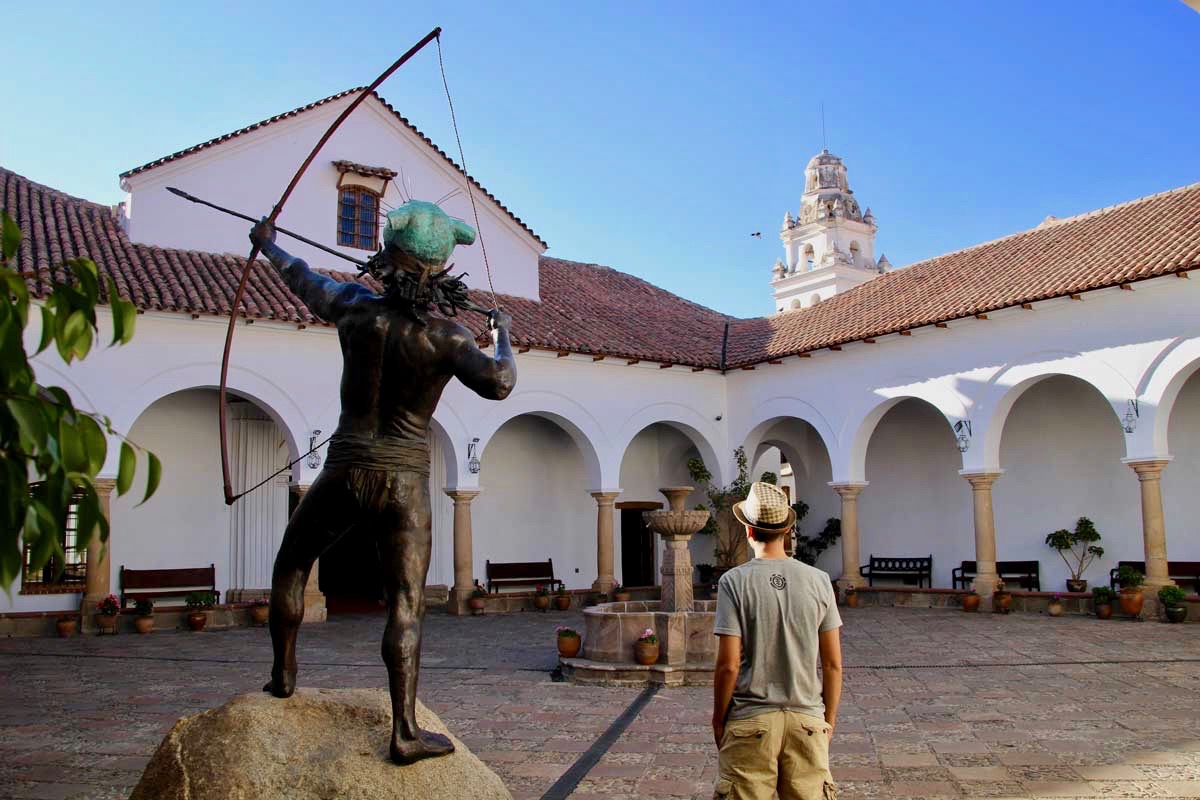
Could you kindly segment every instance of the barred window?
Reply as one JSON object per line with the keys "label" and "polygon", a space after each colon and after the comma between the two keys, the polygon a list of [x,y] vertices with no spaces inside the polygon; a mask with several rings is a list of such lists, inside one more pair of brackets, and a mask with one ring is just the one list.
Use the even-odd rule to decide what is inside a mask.
{"label": "barred window", "polygon": [[62,555],[55,554],[39,569],[33,569],[31,562],[30,547],[24,546],[21,594],[43,594],[83,592],[86,582],[86,548],[78,547],[78,504],[73,501],[68,507],[66,523],[61,534]]}
{"label": "barred window", "polygon": [[348,188],[340,190],[340,196],[338,216],[338,245],[374,251],[378,248],[379,197],[368,191]]}

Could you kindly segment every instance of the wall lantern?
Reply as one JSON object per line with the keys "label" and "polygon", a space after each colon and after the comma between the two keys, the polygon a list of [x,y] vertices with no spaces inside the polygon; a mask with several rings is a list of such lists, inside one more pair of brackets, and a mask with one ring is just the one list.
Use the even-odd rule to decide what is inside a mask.
{"label": "wall lantern", "polygon": [[310,449],[307,454],[306,461],[307,466],[312,469],[316,469],[320,467],[322,458],[317,450],[316,440],[321,434],[321,430],[316,429],[311,432],[310,439]]}
{"label": "wall lantern", "polygon": [[478,437],[472,439],[470,443],[468,443],[467,458],[468,469],[471,474],[478,474],[481,470],[481,464],[477,452],[477,445],[479,441]]}
{"label": "wall lantern", "polygon": [[972,432],[970,420],[963,419],[954,424],[954,431],[956,434],[957,447],[960,453],[964,453],[969,449]]}
{"label": "wall lantern", "polygon": [[1132,399],[1127,402],[1127,409],[1123,417],[1123,426],[1125,433],[1131,434],[1135,431],[1138,421],[1140,415],[1138,402],[1136,399]]}

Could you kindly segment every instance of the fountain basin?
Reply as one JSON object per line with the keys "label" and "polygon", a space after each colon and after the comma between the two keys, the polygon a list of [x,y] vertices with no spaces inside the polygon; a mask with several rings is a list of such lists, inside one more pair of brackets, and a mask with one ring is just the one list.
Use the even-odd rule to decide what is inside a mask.
{"label": "fountain basin", "polygon": [[[668,685],[711,684],[718,640],[713,633],[716,601],[711,600],[693,601],[691,611],[663,612],[659,601],[635,601],[606,603],[584,609],[583,657],[562,660],[564,674],[575,682],[611,685],[645,685],[649,683]],[[657,664],[646,666],[636,664],[633,654],[634,644],[647,628],[653,630],[659,638],[660,658]]]}

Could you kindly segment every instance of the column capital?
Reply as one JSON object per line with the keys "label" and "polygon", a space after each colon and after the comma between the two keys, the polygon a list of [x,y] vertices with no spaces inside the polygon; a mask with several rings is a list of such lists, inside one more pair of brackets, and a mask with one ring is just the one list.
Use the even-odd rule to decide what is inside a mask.
{"label": "column capital", "polygon": [[469,503],[482,492],[478,489],[453,489],[447,488],[443,490],[446,495],[454,500],[455,504],[464,503]]}
{"label": "column capital", "polygon": [[971,484],[972,488],[978,490],[987,489],[991,487],[999,477],[1004,474],[1004,470],[1000,470],[983,472],[981,471],[969,472],[965,470],[960,470],[958,474]]}
{"label": "column capital", "polygon": [[1154,458],[1122,459],[1122,463],[1126,464],[1137,473],[1139,481],[1156,480],[1160,478],[1163,470],[1173,459],[1170,455]]}
{"label": "column capital", "polygon": [[862,482],[829,482],[828,485],[844,499],[852,499],[857,497],[870,483],[862,480]]}
{"label": "column capital", "polygon": [[591,496],[596,499],[598,505],[609,505],[614,503],[616,499],[623,491],[619,489],[609,489],[590,492]]}
{"label": "column capital", "polygon": [[96,477],[92,482],[98,496],[109,496],[114,490],[116,486],[116,479],[111,477]]}

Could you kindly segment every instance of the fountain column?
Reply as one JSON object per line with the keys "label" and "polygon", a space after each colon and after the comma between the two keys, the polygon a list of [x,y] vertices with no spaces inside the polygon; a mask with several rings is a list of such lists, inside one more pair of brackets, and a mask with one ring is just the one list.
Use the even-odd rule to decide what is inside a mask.
{"label": "fountain column", "polygon": [[642,514],[647,526],[663,539],[661,563],[661,600],[658,611],[655,615],[656,631],[660,641],[660,662],[672,665],[681,665],[687,662],[688,631],[687,626],[688,614],[693,611],[692,563],[688,544],[693,535],[706,524],[709,514],[705,510],[688,511],[683,504],[694,487],[667,487],[659,490],[669,500],[670,510],[650,511]]}

